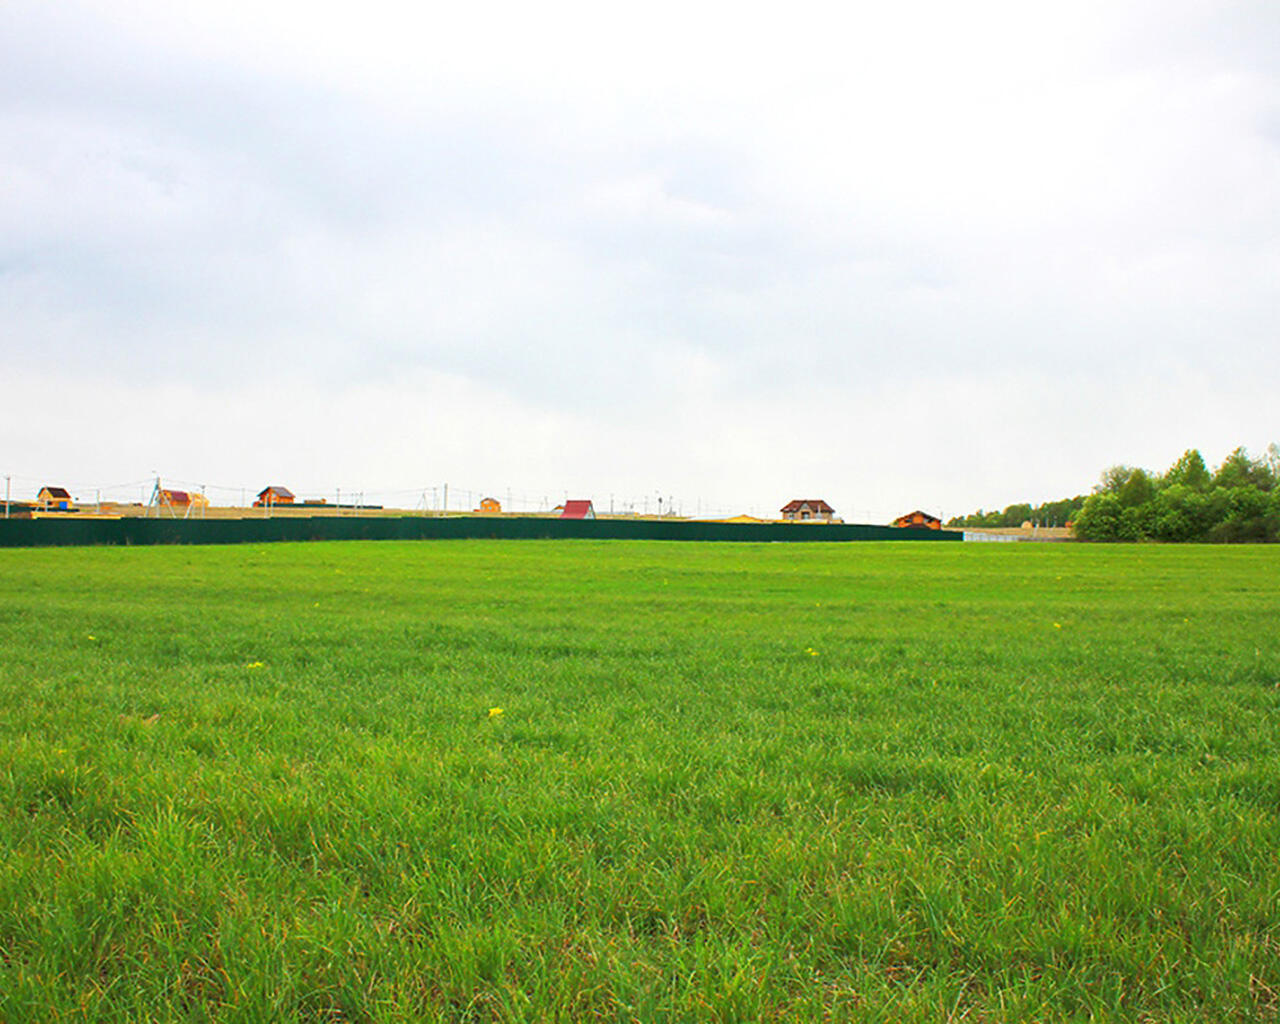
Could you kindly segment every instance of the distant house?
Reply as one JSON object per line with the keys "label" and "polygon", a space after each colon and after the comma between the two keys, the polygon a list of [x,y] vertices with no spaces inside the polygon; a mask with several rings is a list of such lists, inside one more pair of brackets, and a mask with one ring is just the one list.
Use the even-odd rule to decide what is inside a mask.
{"label": "distant house", "polygon": [[796,499],[789,502],[780,510],[782,519],[792,521],[831,521],[834,516],[834,509],[822,499]]}
{"label": "distant house", "polygon": [[294,504],[295,496],[291,491],[284,487],[276,485],[267,486],[257,496],[253,506],[260,507],[271,505]]}
{"label": "distant house", "polygon": [[37,507],[47,510],[56,510],[65,511],[70,510],[72,503],[71,496],[65,488],[54,486],[45,486],[40,489],[37,498]]}
{"label": "distant house", "polygon": [[175,508],[187,508],[193,504],[192,495],[188,492],[179,490],[159,489],[157,498],[157,502],[160,506]]}
{"label": "distant house", "polygon": [[483,497],[479,503],[479,507],[476,511],[485,514],[496,515],[501,514],[502,510],[501,504],[497,499],[490,497]]}
{"label": "distant house", "polygon": [[938,530],[942,528],[941,519],[920,510],[916,510],[912,512],[899,517],[892,522],[892,526],[902,528],[910,528]]}
{"label": "distant house", "polygon": [[593,504],[590,500],[567,500],[564,505],[559,518],[564,519],[596,519]]}

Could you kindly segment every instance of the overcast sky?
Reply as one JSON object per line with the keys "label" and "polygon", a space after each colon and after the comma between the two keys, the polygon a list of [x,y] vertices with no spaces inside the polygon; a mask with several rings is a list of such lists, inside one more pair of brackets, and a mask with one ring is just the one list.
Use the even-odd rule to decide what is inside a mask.
{"label": "overcast sky", "polygon": [[949,515],[1087,492],[1111,463],[1163,470],[1192,445],[1213,465],[1240,443],[1259,453],[1280,436],[1280,2],[1160,2],[815,4],[448,4],[0,0],[0,468],[23,498],[44,482],[135,497],[153,471],[226,502],[275,482],[306,496],[345,493],[410,506],[448,481],[454,508],[487,493],[532,502],[591,496],[601,508],[674,497],[683,511],[774,511],[792,497],[826,497],[847,520],[880,521],[917,507]]}

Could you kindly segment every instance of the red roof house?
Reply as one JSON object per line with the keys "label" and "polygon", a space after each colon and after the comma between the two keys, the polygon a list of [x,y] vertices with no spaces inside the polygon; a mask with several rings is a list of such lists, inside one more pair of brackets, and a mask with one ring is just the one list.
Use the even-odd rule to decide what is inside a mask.
{"label": "red roof house", "polygon": [[162,506],[186,508],[192,504],[192,497],[189,492],[178,490],[160,489],[158,493],[158,503]]}
{"label": "red roof house", "polygon": [[596,519],[593,504],[590,500],[567,500],[564,505],[559,518],[564,519]]}
{"label": "red roof house", "polygon": [[794,499],[788,503],[780,510],[782,519],[791,521],[830,520],[834,517],[834,509],[822,499]]}

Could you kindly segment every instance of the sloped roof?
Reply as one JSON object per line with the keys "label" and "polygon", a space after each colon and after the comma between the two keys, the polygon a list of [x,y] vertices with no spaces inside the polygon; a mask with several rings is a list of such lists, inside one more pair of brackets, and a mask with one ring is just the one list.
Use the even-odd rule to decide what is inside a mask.
{"label": "sloped roof", "polygon": [[70,499],[69,493],[65,488],[54,486],[45,486],[41,488],[41,493],[47,494],[49,498],[62,499]]}
{"label": "sloped roof", "polygon": [[794,499],[781,508],[782,513],[798,511],[806,505],[812,510],[824,512],[834,512],[834,509],[822,499]]}
{"label": "sloped roof", "polygon": [[918,526],[937,523],[941,526],[941,519],[926,512],[918,509],[894,519],[891,525],[901,527]]}
{"label": "sloped roof", "polygon": [[160,502],[174,505],[186,505],[191,504],[191,496],[187,491],[162,489],[160,492]]}
{"label": "sloped roof", "polygon": [[270,485],[258,494],[257,498],[263,498],[269,494],[283,498],[295,498],[294,494],[287,488],[279,485]]}
{"label": "sloped roof", "polygon": [[582,519],[595,515],[591,500],[567,500],[559,518],[564,519]]}
{"label": "sloped roof", "polygon": [[901,520],[911,519],[918,516],[930,521],[940,521],[939,518],[921,510],[917,509],[897,518]]}

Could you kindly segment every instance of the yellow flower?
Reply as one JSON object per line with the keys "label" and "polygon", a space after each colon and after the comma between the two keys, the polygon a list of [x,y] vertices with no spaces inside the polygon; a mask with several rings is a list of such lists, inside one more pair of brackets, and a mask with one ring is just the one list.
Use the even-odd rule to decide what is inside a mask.
{"label": "yellow flower", "polygon": [[493,719],[500,718],[504,713],[504,709],[500,707],[491,707],[488,711],[488,718]]}
{"label": "yellow flower", "polygon": [[245,667],[248,669],[259,669],[265,667],[264,663],[260,661],[253,661],[255,662],[248,663]]}
{"label": "yellow flower", "polygon": [[1062,628],[1061,623],[1054,622],[1053,625],[1055,629],[1060,629]]}

